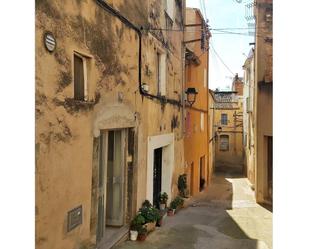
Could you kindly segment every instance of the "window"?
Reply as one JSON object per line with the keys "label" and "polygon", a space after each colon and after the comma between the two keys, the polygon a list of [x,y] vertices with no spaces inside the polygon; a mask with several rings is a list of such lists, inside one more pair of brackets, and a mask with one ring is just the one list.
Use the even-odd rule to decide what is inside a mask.
{"label": "window", "polygon": [[223,125],[227,125],[228,123],[228,115],[224,113],[222,113],[221,116],[221,124]]}
{"label": "window", "polygon": [[87,96],[86,90],[87,92],[87,80],[86,61],[87,59],[79,54],[74,53],[74,99],[77,100],[81,101],[85,101],[87,97],[86,94]]}
{"label": "window", "polygon": [[162,53],[158,52],[157,55],[157,79],[158,95],[165,96],[166,94],[166,59],[166,55]]}
{"label": "window", "polygon": [[229,136],[227,135],[221,135],[220,138],[220,151],[228,151],[229,149]]}

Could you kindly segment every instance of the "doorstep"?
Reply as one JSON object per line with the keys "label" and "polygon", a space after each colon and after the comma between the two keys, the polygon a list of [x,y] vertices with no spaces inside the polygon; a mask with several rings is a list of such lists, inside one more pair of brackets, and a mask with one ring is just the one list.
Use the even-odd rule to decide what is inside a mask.
{"label": "doorstep", "polygon": [[129,225],[126,225],[121,228],[120,228],[118,232],[110,238],[109,238],[105,240],[103,239],[101,243],[98,245],[96,249],[110,249],[114,246],[115,246],[128,239],[129,237]]}

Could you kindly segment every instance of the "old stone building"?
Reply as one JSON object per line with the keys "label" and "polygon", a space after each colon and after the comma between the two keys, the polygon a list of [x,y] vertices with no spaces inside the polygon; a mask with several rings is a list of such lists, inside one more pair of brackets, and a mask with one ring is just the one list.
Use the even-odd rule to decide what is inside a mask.
{"label": "old stone building", "polygon": [[216,133],[215,163],[215,171],[226,171],[238,173],[243,173],[243,122],[242,117],[243,113],[242,108],[242,98],[234,91],[214,91],[214,101],[215,99],[214,108],[214,129]]}
{"label": "old stone building", "polygon": [[273,7],[272,0],[257,0],[255,7],[256,35],[255,38],[254,63],[255,70],[254,85],[254,117],[256,125],[255,134],[255,148],[256,156],[255,160],[256,174],[255,179],[256,197],[258,202],[272,203],[272,143],[273,133],[272,129],[273,109],[272,101],[273,83],[272,71],[273,71],[272,63],[273,57],[272,44],[273,40],[272,29],[272,14]]}
{"label": "old stone building", "polygon": [[208,162],[209,158],[208,143],[208,104],[209,52],[209,44],[210,34],[208,26],[199,9],[190,8],[186,8],[186,30],[185,34],[186,52],[186,65],[185,72],[186,76],[185,89],[195,89],[197,92],[195,102],[191,105],[193,106],[187,105],[186,112],[186,133],[184,143],[185,141],[185,164],[189,187],[191,196],[203,190],[203,188],[209,184],[211,176],[211,170]]}
{"label": "old stone building", "polygon": [[73,249],[95,244],[99,248],[109,248],[127,233],[129,221],[146,198],[155,204],[159,191],[166,191],[170,197],[177,195],[177,177],[184,172],[184,76],[184,61],[183,32],[171,33],[170,29],[182,30],[185,22],[185,1],[99,0],[64,0],[42,1],[36,3],[36,179],[36,248],[41,249]]}

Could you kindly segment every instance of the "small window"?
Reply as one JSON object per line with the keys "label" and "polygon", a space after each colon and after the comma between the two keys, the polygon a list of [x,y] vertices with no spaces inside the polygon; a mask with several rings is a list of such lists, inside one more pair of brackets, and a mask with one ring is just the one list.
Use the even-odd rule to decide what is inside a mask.
{"label": "small window", "polygon": [[229,149],[229,136],[227,135],[221,135],[220,138],[220,151],[228,151]]}
{"label": "small window", "polygon": [[223,125],[227,125],[228,123],[228,115],[224,113],[222,113],[221,116],[221,124]]}
{"label": "small window", "polygon": [[166,58],[165,54],[157,52],[157,79],[158,95],[163,96],[167,95],[166,94],[166,62],[165,58]]}
{"label": "small window", "polygon": [[85,101],[86,99],[87,80],[86,67],[86,61],[87,59],[82,56],[78,54],[74,54],[74,100]]}

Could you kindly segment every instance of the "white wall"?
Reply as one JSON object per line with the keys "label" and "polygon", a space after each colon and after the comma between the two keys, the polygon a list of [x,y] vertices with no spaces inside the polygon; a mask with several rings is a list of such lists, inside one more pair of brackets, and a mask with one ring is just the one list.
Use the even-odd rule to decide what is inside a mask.
{"label": "white wall", "polygon": [[174,166],[174,133],[161,135],[153,136],[148,136],[147,161],[147,184],[146,197],[152,204],[153,200],[153,172],[154,154],[154,150],[158,148],[163,147],[162,154],[162,182],[161,191],[167,193],[170,199],[171,195],[172,183],[172,177]]}

